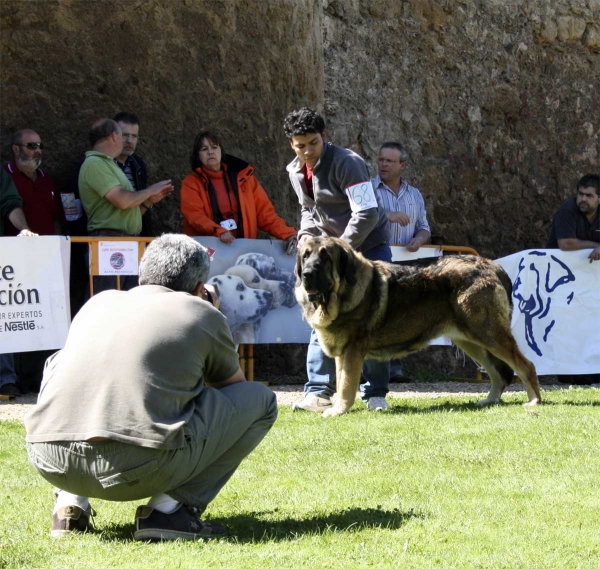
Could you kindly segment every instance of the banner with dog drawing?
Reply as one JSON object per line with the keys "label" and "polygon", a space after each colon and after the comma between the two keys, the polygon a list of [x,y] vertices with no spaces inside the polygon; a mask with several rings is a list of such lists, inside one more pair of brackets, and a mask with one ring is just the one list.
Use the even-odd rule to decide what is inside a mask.
{"label": "banner with dog drawing", "polygon": [[1,237],[0,245],[0,353],[24,352],[62,348],[65,343],[70,323],[69,286],[70,244],[66,237],[47,236],[45,237]]}
{"label": "banner with dog drawing", "polygon": [[512,324],[512,331],[520,348],[535,366],[538,374],[587,374],[600,372],[600,262],[589,262],[589,250],[565,252],[558,250],[526,250],[497,260],[510,276],[513,287],[512,295],[514,304]]}
{"label": "banner with dog drawing", "polygon": [[220,309],[227,318],[235,342],[242,344],[269,343],[308,343],[310,335],[310,327],[302,318],[302,313],[294,295],[295,278],[294,273],[295,255],[286,255],[285,251],[286,243],[278,240],[263,240],[237,239],[231,244],[225,244],[215,237],[195,237],[196,240],[209,249],[211,253],[211,269],[207,283],[216,287],[220,300]]}

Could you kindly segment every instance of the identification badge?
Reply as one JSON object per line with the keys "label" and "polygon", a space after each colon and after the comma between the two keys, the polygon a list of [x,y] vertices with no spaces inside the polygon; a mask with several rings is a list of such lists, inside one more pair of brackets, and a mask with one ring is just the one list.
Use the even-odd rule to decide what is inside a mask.
{"label": "identification badge", "polygon": [[370,180],[367,180],[346,188],[346,193],[349,199],[351,208],[353,212],[356,212],[378,207],[378,203]]}
{"label": "identification badge", "polygon": [[227,219],[220,222],[220,225],[224,228],[228,230],[233,230],[237,229],[237,225],[235,221],[232,219]]}
{"label": "identification badge", "polygon": [[75,193],[62,193],[60,194],[66,221],[74,221],[80,218],[83,212],[81,202],[80,200],[75,198]]}

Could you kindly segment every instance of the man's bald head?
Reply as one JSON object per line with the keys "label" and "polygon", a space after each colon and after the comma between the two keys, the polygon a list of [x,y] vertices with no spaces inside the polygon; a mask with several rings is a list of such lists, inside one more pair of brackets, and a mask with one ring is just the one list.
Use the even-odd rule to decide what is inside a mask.
{"label": "man's bald head", "polygon": [[114,120],[107,118],[102,118],[97,120],[93,123],[89,132],[89,138],[91,146],[93,147],[98,143],[108,138],[113,133],[121,134],[121,130],[118,124]]}

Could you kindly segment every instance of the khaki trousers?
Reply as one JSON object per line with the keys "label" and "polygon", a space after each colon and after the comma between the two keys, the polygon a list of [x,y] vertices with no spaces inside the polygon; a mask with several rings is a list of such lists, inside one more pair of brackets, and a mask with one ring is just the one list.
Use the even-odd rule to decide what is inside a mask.
{"label": "khaki trousers", "polygon": [[171,450],[160,450],[116,442],[63,442],[29,443],[27,447],[30,463],[48,482],[73,494],[113,501],[128,501],[141,499],[164,492],[184,504],[204,510],[230,478],[244,458],[258,446],[277,418],[277,402],[272,391],[259,382],[245,382],[231,385],[218,390],[206,387],[200,393],[192,420],[186,426],[186,442],[183,448]]}

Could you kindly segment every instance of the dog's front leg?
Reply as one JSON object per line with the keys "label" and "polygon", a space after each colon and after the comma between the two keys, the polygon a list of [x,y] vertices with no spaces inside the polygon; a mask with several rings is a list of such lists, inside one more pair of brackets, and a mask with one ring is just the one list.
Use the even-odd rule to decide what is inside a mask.
{"label": "dog's front leg", "polygon": [[336,381],[337,395],[333,407],[324,411],[323,416],[331,417],[346,413],[350,410],[354,403],[356,398],[356,394],[360,384],[361,373],[364,362],[364,356],[356,351],[357,350],[344,352],[341,356],[335,358],[336,362]]}

